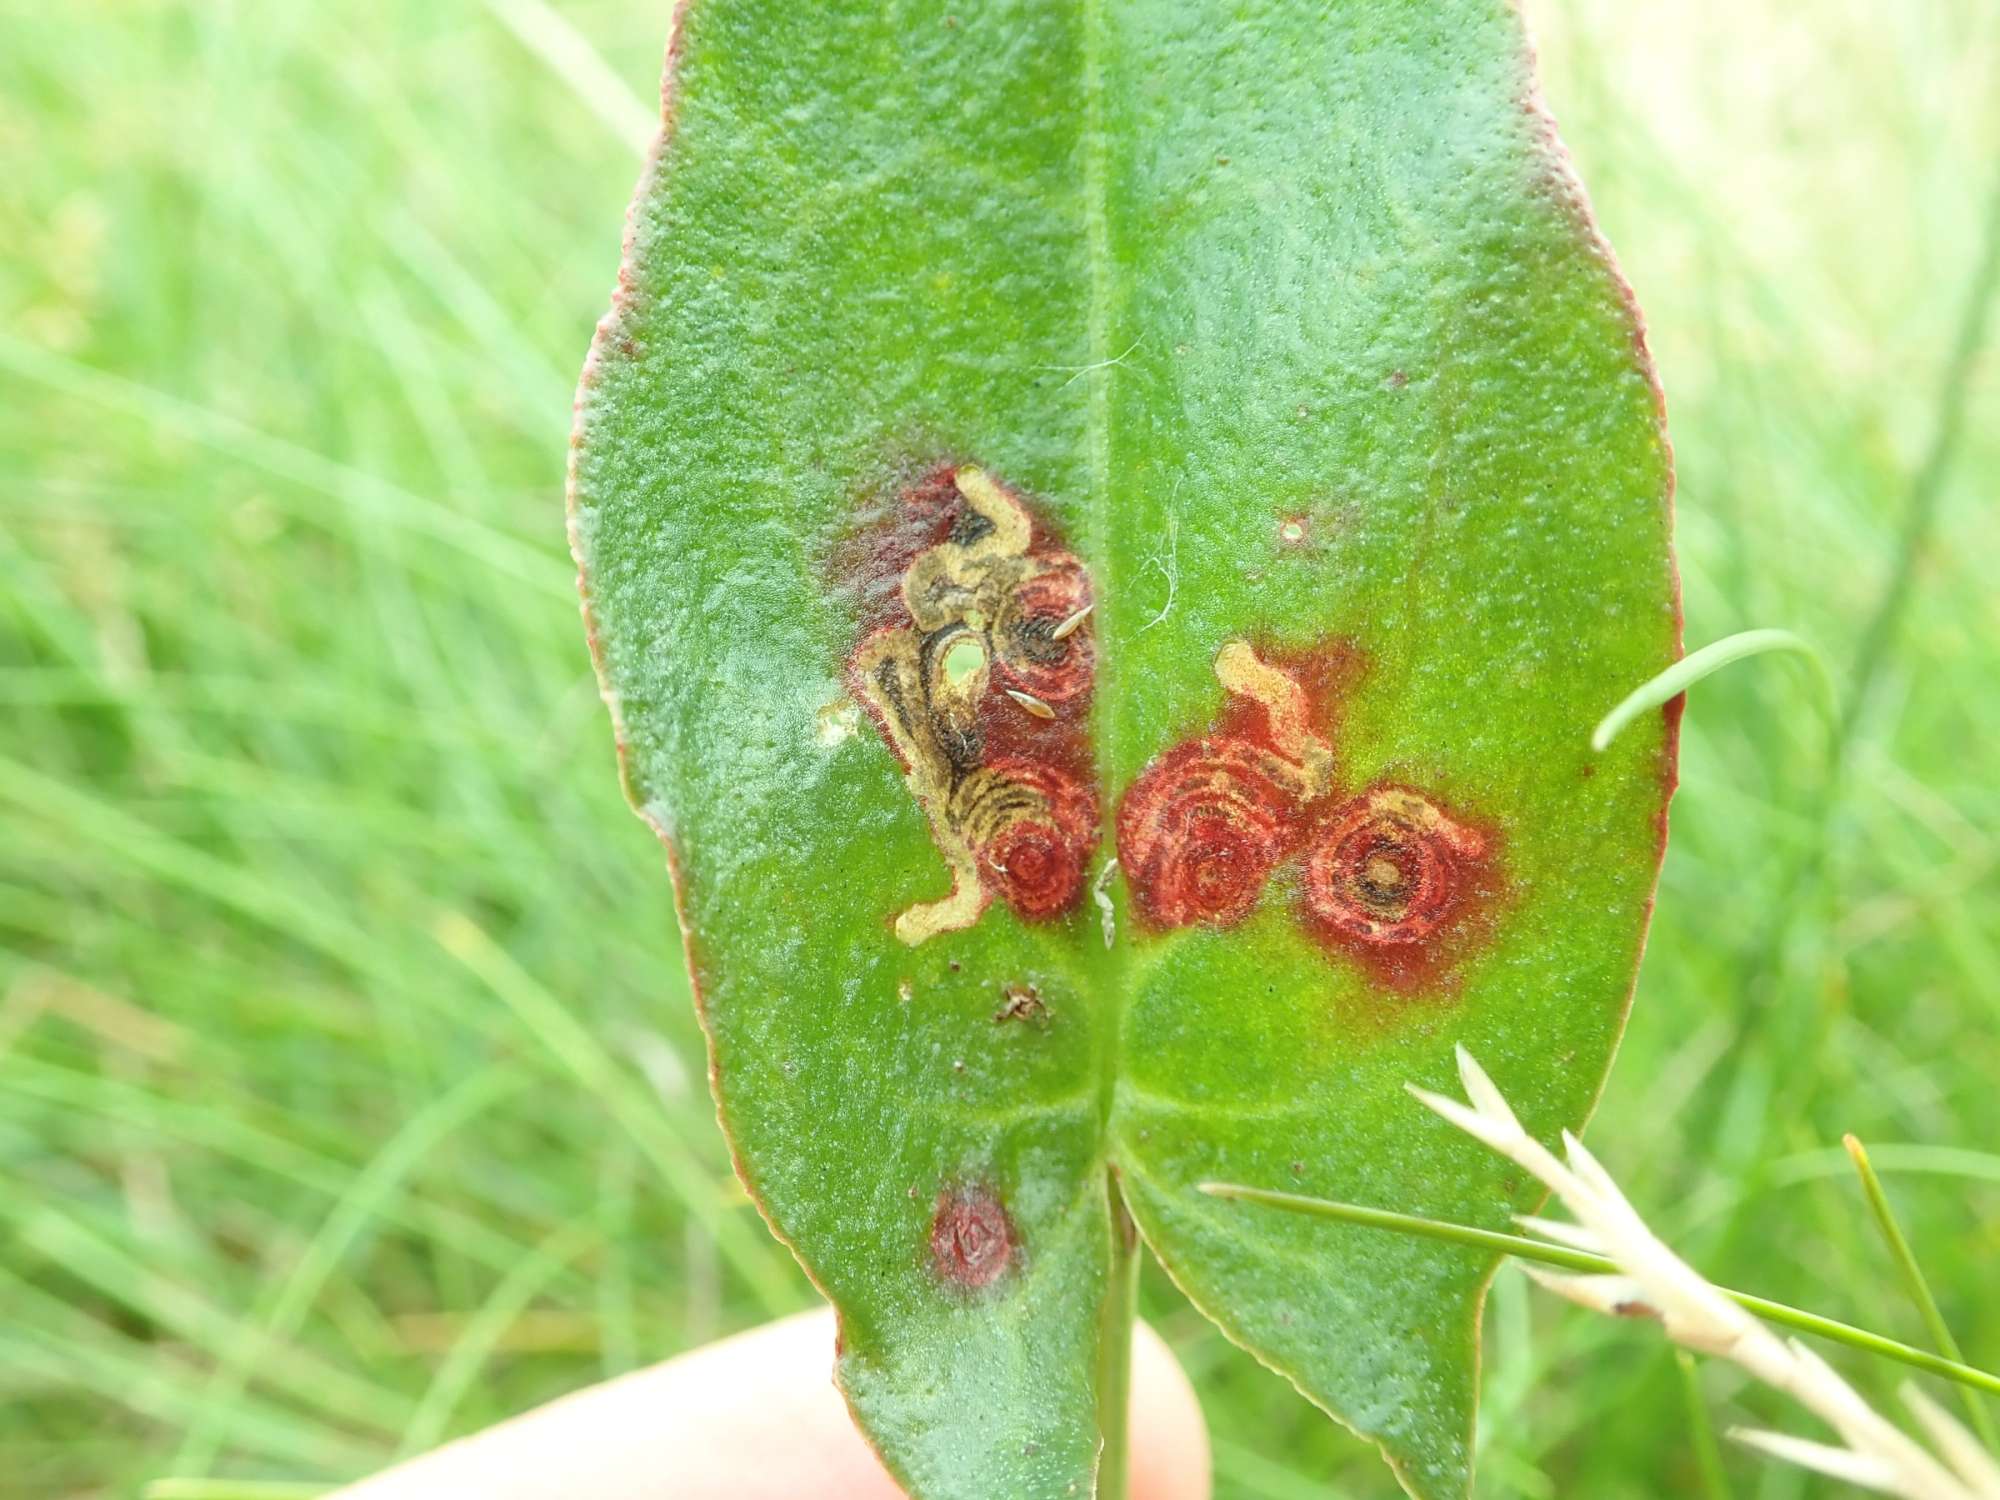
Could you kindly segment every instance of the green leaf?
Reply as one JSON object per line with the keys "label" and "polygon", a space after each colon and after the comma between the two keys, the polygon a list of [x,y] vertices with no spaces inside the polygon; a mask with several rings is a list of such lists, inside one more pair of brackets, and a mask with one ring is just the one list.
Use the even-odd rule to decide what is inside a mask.
{"label": "green leaf", "polygon": [[[597,657],[633,801],[669,842],[722,1118],[749,1190],[842,1316],[837,1379],[894,1473],[922,1500],[1089,1494],[1128,1322],[1124,1210],[1177,1283],[1228,1332],[1383,1451],[1414,1495],[1463,1495],[1469,1482],[1478,1318],[1491,1252],[1235,1210],[1196,1188],[1222,1178],[1499,1228],[1537,1189],[1410,1103],[1403,1082],[1448,1083],[1454,1041],[1474,1048],[1536,1131],[1580,1126],[1609,1066],[1642,944],[1674,775],[1674,706],[1592,755],[1590,726],[1679,653],[1666,444],[1638,318],[1537,101],[1518,15],[1504,0],[1353,0],[1318,8],[1158,0],[805,6],[770,0],[699,0],[683,7],[669,61],[667,129],[632,210],[625,269],[580,390],[571,518]],[[1114,1422],[1103,1487],[1120,1487]]]}

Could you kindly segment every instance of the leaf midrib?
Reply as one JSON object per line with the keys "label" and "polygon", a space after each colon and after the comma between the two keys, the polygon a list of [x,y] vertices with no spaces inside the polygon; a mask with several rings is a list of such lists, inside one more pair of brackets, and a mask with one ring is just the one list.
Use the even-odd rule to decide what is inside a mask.
{"label": "leaf midrib", "polygon": [[[1084,111],[1082,139],[1083,217],[1089,280],[1087,311],[1087,398],[1085,428],[1088,486],[1083,516],[1089,556],[1099,575],[1098,598],[1117,597],[1111,573],[1112,550],[1107,544],[1110,528],[1110,305],[1112,268],[1108,225],[1107,138],[1104,115],[1103,57],[1105,36],[1104,0],[1080,0],[1081,88]],[[1124,1023],[1128,1001],[1128,985],[1112,983],[1094,1000],[1104,1008],[1097,1060],[1098,1153],[1101,1166],[1109,1160],[1110,1125],[1122,1063]],[[1116,941],[1107,970],[1115,979],[1124,968]],[[1109,826],[1111,802],[1106,796],[1103,816]],[[1106,719],[1098,717],[1099,734]]]}

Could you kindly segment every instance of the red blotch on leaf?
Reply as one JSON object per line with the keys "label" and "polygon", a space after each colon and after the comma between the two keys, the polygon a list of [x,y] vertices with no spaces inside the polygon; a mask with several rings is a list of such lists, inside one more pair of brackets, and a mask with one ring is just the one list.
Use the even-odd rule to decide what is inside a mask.
{"label": "red blotch on leaf", "polygon": [[945,464],[932,467],[896,491],[865,506],[856,529],[837,544],[832,559],[835,585],[851,596],[865,634],[880,626],[908,621],[901,593],[903,575],[918,555],[947,538],[964,505],[953,483],[953,465]]}
{"label": "red blotch on leaf", "polygon": [[1092,603],[1091,585],[1081,561],[1066,553],[1051,553],[1042,559],[1048,568],[1013,591],[1005,614],[994,631],[998,650],[996,681],[1055,705],[1090,692],[1094,681],[1095,651],[1092,632],[1077,628],[1074,618]]}
{"label": "red blotch on leaf", "polygon": [[1268,875],[1287,851],[1288,830],[1299,814],[1275,757],[1246,739],[1218,736],[1186,742],[1156,759],[1129,789],[1120,805],[1116,831],[1119,857],[1142,915],[1155,927],[1174,928],[1201,921],[1226,927],[1240,921],[1252,911]]}
{"label": "red blotch on leaf", "polygon": [[980,851],[981,874],[1022,918],[1032,921],[1056,917],[1073,906],[1082,888],[1084,850],[1047,820],[1023,820],[1008,827]]}
{"label": "red blotch on leaf", "polygon": [[1050,920],[1073,908],[1082,895],[1088,858],[1097,841],[1098,807],[1094,789],[1074,771],[1053,763],[1003,758],[990,766],[1013,789],[1038,795],[1048,812],[1014,818],[1001,825],[978,851],[981,876],[1024,920]]}
{"label": "red blotch on leaf", "polygon": [[972,1291],[992,1284],[1009,1269],[1018,1251],[1016,1231],[1000,1200],[991,1189],[979,1184],[957,1184],[946,1187],[939,1195],[928,1239],[932,1269],[945,1283]]}
{"label": "red blotch on leaf", "polygon": [[1477,924],[1475,919],[1497,894],[1493,865],[1496,836],[1409,788],[1386,784],[1333,807],[1311,839],[1302,871],[1301,912],[1307,931],[1362,962],[1377,980],[1397,989],[1410,990],[1444,977]]}

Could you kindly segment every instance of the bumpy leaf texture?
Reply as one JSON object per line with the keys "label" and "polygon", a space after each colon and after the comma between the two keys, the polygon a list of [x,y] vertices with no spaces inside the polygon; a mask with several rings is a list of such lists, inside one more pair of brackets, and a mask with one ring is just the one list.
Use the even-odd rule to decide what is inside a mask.
{"label": "bumpy leaf texture", "polygon": [[661,141],[633,203],[621,280],[579,392],[571,519],[595,650],[633,801],[668,842],[722,1119],[750,1193],[842,1316],[836,1379],[892,1470],[922,1500],[1088,1495],[1097,1469],[1100,1315],[1125,1209],[1173,1280],[1232,1336],[1380,1449],[1413,1495],[1467,1491],[1486,1257],[1441,1244],[1276,1215],[1197,1193],[1218,1177],[1500,1227],[1537,1188],[1406,1099],[1405,1080],[1449,1086],[1453,1042],[1469,1043],[1537,1131],[1581,1126],[1610,1063],[1643,943],[1675,768],[1672,710],[1593,756],[1590,725],[1680,649],[1667,440],[1639,319],[1538,100],[1520,17],[1506,0],[1362,0],[1244,6],[1211,0],[692,0],[676,17]]}

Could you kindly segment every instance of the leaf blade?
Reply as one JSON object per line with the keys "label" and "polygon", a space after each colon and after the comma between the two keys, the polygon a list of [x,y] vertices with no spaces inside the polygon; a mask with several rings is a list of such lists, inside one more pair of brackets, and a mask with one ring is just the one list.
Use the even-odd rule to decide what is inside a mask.
{"label": "leaf blade", "polygon": [[[1210,1176],[1268,1180],[1295,1159],[1344,1163],[1314,1190],[1382,1202],[1396,1182],[1451,1185],[1418,1205],[1440,1216],[1497,1224],[1527,1201],[1495,1193],[1491,1165],[1403,1110],[1402,1078],[1442,1079],[1459,1035],[1500,1062],[1533,1127],[1581,1123],[1622,1020],[1657,861],[1673,758],[1670,718],[1591,769],[1546,754],[1550,724],[1588,724],[1604,680],[1649,675],[1677,651],[1664,436],[1635,317],[1536,114],[1517,20],[1503,6],[1356,4],[1325,18],[1231,17],[1154,4],[1000,5],[961,22],[918,6],[822,18],[744,0],[701,0],[675,41],[673,133],[636,200],[627,272],[580,392],[572,531],[633,800],[669,841],[722,1119],[759,1206],[842,1312],[841,1385],[893,1470],[919,1495],[1068,1494],[1095,1474],[1096,1338],[1114,1257],[1106,1169],[1116,1166],[1145,1239],[1213,1316],[1385,1450],[1416,1494],[1460,1493],[1467,1475],[1481,1269],[1400,1244],[1343,1265],[1282,1227],[1248,1248],[1192,1187]],[[842,702],[869,620],[900,630],[915,547],[887,570],[856,562],[927,473],[956,506],[976,465],[1032,517],[1034,567],[1070,548],[1088,571],[1096,702],[1089,719],[1104,830],[1061,917],[1017,916],[948,805],[950,784],[882,699]],[[1260,703],[1297,828],[1238,926],[1158,930],[1163,886],[1112,817],[1157,764]],[[1477,855],[1479,895],[1421,962],[1303,922],[1303,836],[1347,804]],[[1301,1266],[1320,1279],[1359,1271],[1377,1306],[1296,1302]],[[1609,609],[1635,622],[1550,668],[1552,641]],[[1312,1119],[1251,1118],[1280,1092],[1318,1090]],[[1550,1014],[1509,1004],[1546,979],[1579,1003]],[[1016,689],[1014,713],[1069,725],[1074,709]],[[1565,1049],[1581,1062],[1538,1088],[1513,1075]],[[1612,914],[1571,931],[1564,896]],[[1321,1316],[1346,1362],[1306,1347]]]}

